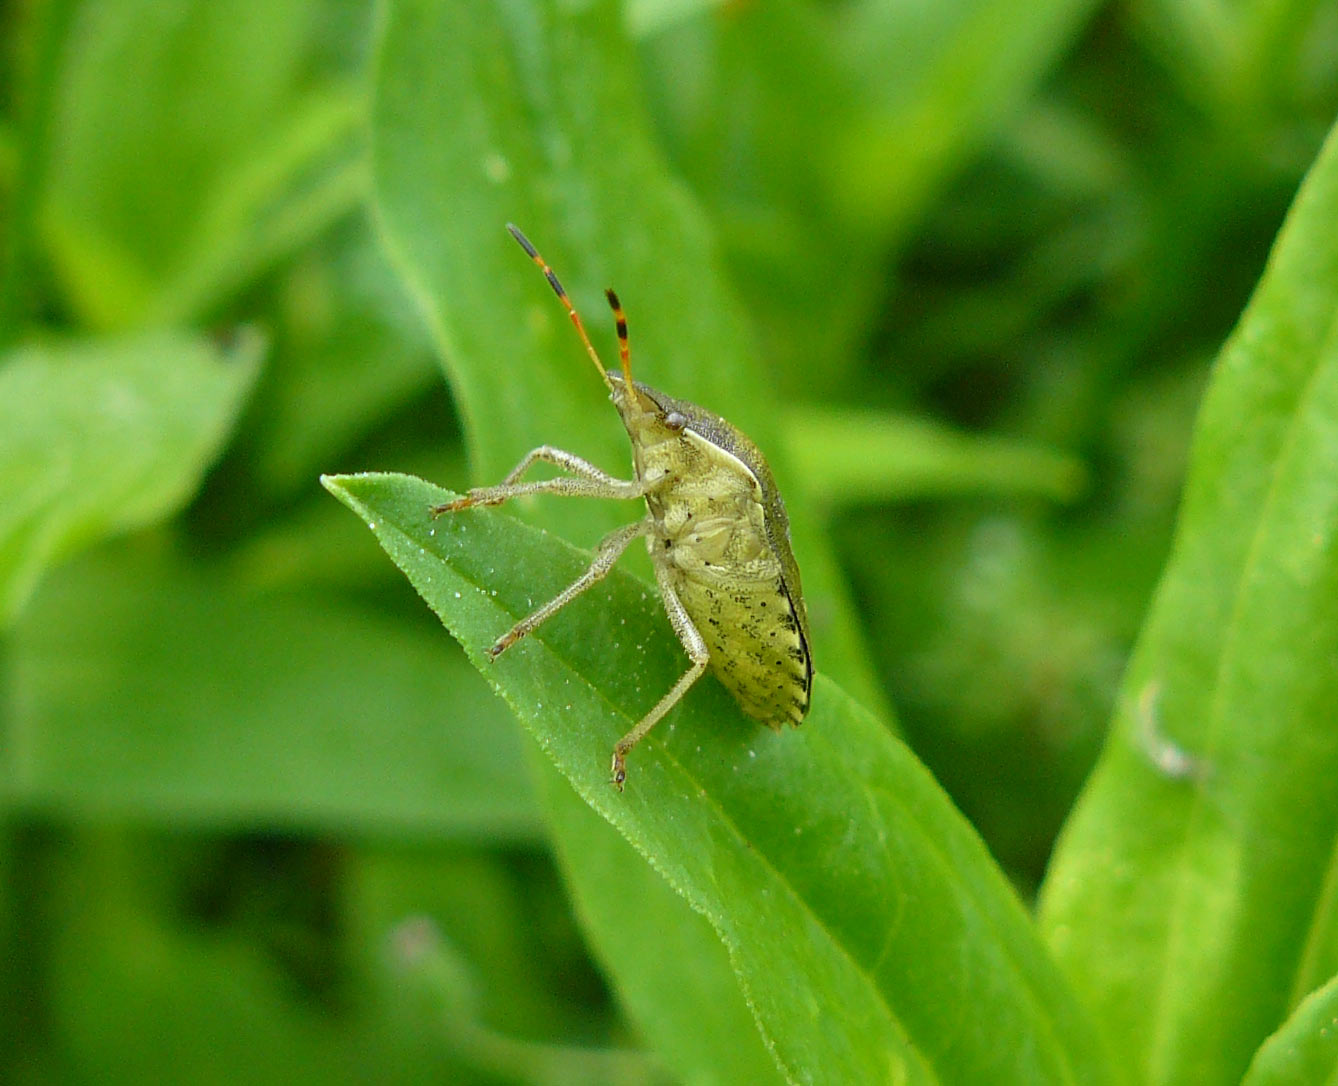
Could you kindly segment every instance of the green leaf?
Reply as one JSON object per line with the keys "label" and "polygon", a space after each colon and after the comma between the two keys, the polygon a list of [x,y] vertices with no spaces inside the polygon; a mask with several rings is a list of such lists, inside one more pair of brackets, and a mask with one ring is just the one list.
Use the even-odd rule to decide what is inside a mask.
{"label": "green leaf", "polygon": [[[251,903],[250,923],[201,913],[190,892],[200,879],[200,861],[209,854],[196,839],[183,848],[183,838],[86,826],[67,828],[44,859],[42,916],[51,925],[43,946],[42,1030],[33,1030],[45,1043],[55,1069],[44,1080],[68,1078],[113,1084],[173,1081],[214,1082],[352,1083],[374,1081],[414,1082],[419,1078],[389,1074],[407,1038],[388,1038],[371,1030],[359,1001],[350,1000],[334,1015],[301,979],[301,970],[283,967],[305,953],[320,956],[306,944],[283,946],[284,938],[312,939],[312,930],[283,915],[286,894],[276,879]],[[285,932],[274,917],[268,930],[261,919],[268,908],[289,922]],[[304,884],[303,903],[309,903],[312,887]]]}
{"label": "green leaf", "polygon": [[1305,998],[1280,1029],[1265,1042],[1255,1055],[1244,1081],[1244,1086],[1301,1086],[1338,1081],[1338,976]]}
{"label": "green leaf", "polygon": [[[443,848],[438,842],[407,850],[401,842],[365,844],[345,856],[349,878],[339,893],[349,943],[358,955],[354,982],[363,994],[359,1003],[372,1002],[391,1033],[398,1065],[419,1071],[389,1081],[470,1081],[533,1083],[661,1083],[664,1078],[652,1053],[627,1050],[625,1023],[610,1011],[600,989],[587,990],[570,972],[581,951],[580,936],[562,910],[553,910],[549,891],[556,890],[557,873],[507,851]],[[443,1052],[472,1070],[445,1076],[438,1070]],[[561,984],[535,984],[536,977],[562,974]]]}
{"label": "green leaf", "polygon": [[[684,909],[684,900],[611,825],[602,819],[547,761],[540,781],[545,787],[545,805],[577,909],[587,928],[602,933],[595,947],[620,998],[651,1044],[681,1082],[763,1085],[784,1081],[741,993],[726,950],[705,916]],[[625,922],[628,901],[636,902],[637,925]],[[601,892],[603,887],[617,887],[617,893]]]}
{"label": "green leaf", "polygon": [[8,349],[17,338],[35,295],[32,273],[36,207],[44,186],[47,151],[51,139],[53,104],[57,89],[57,63],[76,4],[74,0],[61,0],[19,13],[7,22],[7,38],[13,51],[10,67],[11,105],[0,125],[0,191],[4,195],[5,215],[0,263],[0,349]]}
{"label": "green leaf", "polygon": [[0,628],[12,620],[47,567],[82,544],[164,519],[187,501],[226,440],[258,370],[264,344],[260,336],[245,329],[230,348],[220,348],[201,336],[169,331],[128,338],[43,343],[16,349],[0,360],[0,490],[6,497],[0,512]]}
{"label": "green leaf", "polygon": [[[123,546],[93,553],[52,575],[14,628],[8,648],[8,694],[4,767],[7,799],[30,809],[213,827],[264,825],[497,841],[536,840],[539,820],[512,722],[457,652],[424,630],[306,591],[278,591],[248,584],[221,568],[162,558]],[[326,544],[342,545],[337,531]]]}
{"label": "green leaf", "polygon": [[1307,991],[1338,970],[1329,872],[1338,820],[1338,734],[1332,723],[1338,694],[1338,362],[1338,137],[1331,136],[1293,206],[1262,281],[1220,358],[1201,414],[1174,549],[1127,675],[1112,736],[1053,862],[1042,909],[1052,945],[1105,1024],[1113,1045],[1151,1082],[1238,1082],[1254,1050]]}
{"label": "green leaf", "polygon": [[1306,100],[1314,95],[1314,86],[1306,76],[1306,56],[1321,48],[1329,33],[1324,20],[1314,17],[1324,6],[1311,0],[1289,0],[1283,3],[1251,2],[1223,6],[1182,4],[1171,0],[1152,0],[1138,7],[1130,29],[1148,42],[1151,51],[1197,107],[1214,116],[1215,123],[1240,135],[1275,118],[1291,121],[1305,113]]}
{"label": "green leaf", "polygon": [[925,496],[933,498],[963,493],[1036,495],[1060,501],[1073,500],[1086,483],[1086,470],[1080,461],[1053,450],[1022,442],[994,437],[974,437],[924,419],[861,410],[800,407],[787,413],[787,432],[793,461],[801,467],[804,490],[828,503],[875,502]]}
{"label": "green leaf", "polygon": [[887,233],[910,226],[948,176],[980,148],[1044,77],[1056,57],[1071,44],[1096,5],[1092,0],[1047,0],[1030,6],[1022,19],[1013,0],[954,0],[923,7],[875,4],[856,5],[842,25],[842,46],[865,82],[869,108],[861,124],[837,130],[830,179],[851,212]]}
{"label": "green leaf", "polygon": [[325,10],[312,0],[250,0],[228,5],[194,2],[164,6],[151,0],[117,0],[79,6],[68,33],[53,114],[46,180],[39,216],[48,259],[69,304],[86,324],[109,330],[197,319],[277,258],[297,247],[354,206],[365,190],[365,165],[359,139],[364,96],[351,80],[313,66],[313,29]]}
{"label": "green leaf", "polygon": [[971,156],[987,146],[1081,32],[1093,0],[1037,0],[1020,19],[1014,0],[938,0],[931,4],[815,4],[802,0],[771,0],[764,4],[735,5],[717,16],[687,19],[638,43],[656,119],[674,163],[706,206],[728,253],[764,344],[772,381],[801,398],[849,384],[882,300],[888,251],[897,247]]}
{"label": "green leaf", "polygon": [[369,524],[382,545],[456,636],[586,802],[617,828],[715,928],[725,943],[755,1015],[780,1066],[793,1080],[998,1082],[1101,1081],[1109,1077],[1093,1031],[1040,946],[1027,917],[979,840],[926,772],[884,728],[821,676],[805,726],[778,736],[746,720],[720,685],[704,680],[632,756],[627,793],[618,795],[606,780],[609,749],[683,670],[684,659],[648,586],[619,571],[490,665],[485,648],[516,619],[576,577],[589,557],[546,534],[486,509],[433,521],[427,510],[450,493],[405,475],[325,477],[326,486]]}
{"label": "green leaf", "polygon": [[362,438],[415,397],[439,385],[439,372],[422,324],[378,246],[364,216],[359,215],[292,268],[281,282],[276,313],[275,348],[249,417],[238,455],[266,494],[309,493],[318,471],[329,468],[331,458],[346,457]]}

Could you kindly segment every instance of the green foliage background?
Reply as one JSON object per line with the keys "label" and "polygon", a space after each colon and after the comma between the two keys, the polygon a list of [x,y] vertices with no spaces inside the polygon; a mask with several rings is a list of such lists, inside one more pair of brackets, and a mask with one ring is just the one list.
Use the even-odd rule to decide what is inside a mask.
{"label": "green foliage background", "polygon": [[[563,1082],[1318,1082],[1338,1075],[1338,861],[1338,143],[1338,8],[1301,0],[1209,7],[1162,0],[712,2],[39,0],[0,7],[0,800],[0,1076],[4,1081]],[[633,756],[624,796],[604,781],[609,746],[682,667],[640,558],[490,667],[480,652],[509,622],[572,578],[601,532],[636,515],[615,505],[537,501],[432,523],[423,511],[443,490],[497,479],[531,446],[550,441],[621,472],[627,444],[556,303],[502,226],[522,224],[563,278],[607,358],[613,345],[599,292],[616,284],[628,310],[639,377],[723,413],[766,448],[790,509],[821,671],[812,716],[797,733],[760,734],[709,681]]]}

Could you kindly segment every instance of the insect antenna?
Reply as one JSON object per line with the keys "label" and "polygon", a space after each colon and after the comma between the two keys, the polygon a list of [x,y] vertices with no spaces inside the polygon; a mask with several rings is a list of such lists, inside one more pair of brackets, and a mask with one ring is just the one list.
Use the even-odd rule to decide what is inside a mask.
{"label": "insect antenna", "polygon": [[615,319],[621,365],[626,387],[630,395],[634,387],[632,381],[627,320],[619,299],[615,291],[611,288],[605,290],[606,297],[613,312]]}
{"label": "insect antenna", "polygon": [[[535,264],[540,267],[553,290],[566,309],[571,320],[576,329],[589,356],[598,370],[606,386],[613,390],[613,385],[585,329],[581,319],[568,295],[556,275],[529,240],[516,225],[508,223],[507,229]],[[626,358],[625,337],[625,320],[621,322],[620,344]],[[627,365],[625,361],[623,366],[627,371]]]}

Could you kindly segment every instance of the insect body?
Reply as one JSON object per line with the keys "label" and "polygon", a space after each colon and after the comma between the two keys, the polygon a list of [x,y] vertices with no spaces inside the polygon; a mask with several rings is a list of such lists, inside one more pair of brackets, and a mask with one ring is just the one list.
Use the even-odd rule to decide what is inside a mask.
{"label": "insect body", "polygon": [[[673,398],[632,379],[626,320],[615,292],[606,291],[617,324],[621,373],[605,370],[575,309],[556,276],[517,227],[507,227],[544,274],[569,315],[626,428],[633,448],[634,480],[617,480],[583,459],[547,445],[530,451],[499,485],[469,490],[466,496],[431,510],[433,516],[481,505],[494,505],[524,494],[541,493],[646,500],[647,516],[610,534],[599,545],[589,570],[563,592],[515,625],[488,650],[493,659],[603,577],[634,538],[645,537],[668,619],[692,662],[687,672],[614,748],[611,783],[622,790],[626,755],[709,667],[749,715],[778,730],[785,721],[797,726],[808,711],[812,672],[807,620],[784,507],[763,455],[750,440],[722,418],[691,403]],[[569,471],[569,476],[529,483],[519,480],[538,461]]]}

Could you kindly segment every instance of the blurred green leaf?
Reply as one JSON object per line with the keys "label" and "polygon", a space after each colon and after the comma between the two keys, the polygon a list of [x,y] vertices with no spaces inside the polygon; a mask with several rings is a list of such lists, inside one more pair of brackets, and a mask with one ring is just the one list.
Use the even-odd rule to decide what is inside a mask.
{"label": "blurred green leaf", "polygon": [[23,9],[7,8],[0,16],[5,19],[5,73],[9,110],[0,122],[0,194],[5,212],[0,222],[0,348],[5,351],[15,342],[38,295],[34,281],[35,212],[46,182],[47,150],[51,137],[54,101],[58,85],[58,61],[77,0],[55,0]]}
{"label": "blurred green leaf", "polygon": [[[53,926],[46,950],[49,971],[41,1023],[54,1043],[51,1078],[109,1083],[279,1081],[295,1083],[440,1082],[440,1069],[405,1068],[396,1061],[397,1048],[373,1032],[356,996],[334,1015],[328,997],[299,984],[261,934],[243,924],[193,915],[188,907],[189,865],[199,852],[175,848],[171,838],[99,827],[66,835],[57,850],[46,913]],[[251,903],[256,909],[277,911],[278,899],[295,888],[271,877],[267,899]]]}
{"label": "blurred green leaf", "polygon": [[478,1071],[484,1081],[575,1083],[607,1081],[630,1083],[662,1080],[651,1055],[609,1044],[610,1029],[625,1040],[623,1025],[611,1012],[606,993],[582,957],[582,941],[572,922],[546,895],[560,892],[556,870],[536,856],[520,859],[513,853],[442,848],[437,842],[410,849],[391,843],[378,847],[361,846],[351,858],[351,878],[347,893],[351,940],[359,955],[357,982],[400,1043],[398,1059],[405,1066],[429,1067],[444,1054]]}
{"label": "blurred green leaf", "polygon": [[355,205],[366,187],[359,133],[364,97],[350,75],[312,74],[313,33],[323,8],[314,0],[235,0],[164,5],[151,0],[80,4],[68,33],[55,103],[43,201],[38,213],[48,258],[68,304],[85,324],[105,330],[201,318],[277,258],[294,250]]}
{"label": "blurred green leaf", "polygon": [[510,1081],[561,1086],[572,1082],[596,1086],[665,1081],[650,1056],[636,1051],[551,1044],[513,1037],[489,1027],[479,1019],[473,970],[451,943],[442,937],[431,922],[422,917],[405,920],[393,934],[401,975],[437,1007],[439,1027],[447,1048],[468,1066],[476,1068],[481,1074]]}
{"label": "blurred green leaf", "polygon": [[257,373],[264,348],[261,336],[244,328],[230,347],[220,348],[203,336],[171,331],[118,339],[48,342],[17,348],[0,361],[0,490],[7,496],[0,514],[0,628],[13,620],[47,566],[77,548],[100,538],[170,517],[189,499],[226,440]]}
{"label": "blurred green leaf", "polygon": [[1316,1083],[1330,1083],[1338,1079],[1338,976],[1306,997],[1277,1032],[1267,1039],[1255,1055],[1244,1079],[1244,1086],[1305,1086]]}
{"label": "blurred green leaf", "polygon": [[1035,495],[1059,501],[1072,501],[1087,482],[1083,463],[1060,452],[1019,441],[960,433],[929,420],[851,408],[798,407],[786,413],[790,457],[799,466],[804,490],[826,504],[836,504],[971,494],[1001,495],[1010,494]]}
{"label": "blurred green leaf", "polygon": [[1105,1024],[1112,1044],[1149,1082],[1238,1081],[1252,1052],[1308,990],[1338,969],[1325,877],[1338,824],[1338,734],[1331,724],[1338,694],[1338,494],[1338,234],[1338,137],[1331,137],[1301,190],[1254,297],[1219,359],[1200,418],[1174,550],[1126,678],[1112,736],[1101,763],[1067,829],[1048,878],[1043,912],[1051,943]]}
{"label": "blurred green leaf", "polygon": [[884,231],[903,231],[924,208],[945,178],[988,139],[1044,76],[1057,53],[1071,43],[1096,4],[1091,0],[1050,0],[1029,6],[1023,18],[1013,0],[956,0],[950,3],[910,6],[869,3],[852,5],[842,26],[841,42],[865,80],[870,107],[862,123],[835,133],[831,181],[852,215]]}
{"label": "blurred green leaf", "polygon": [[1103,1081],[1108,1075],[1095,1035],[1043,952],[1019,903],[973,832],[914,758],[828,680],[819,679],[809,719],[796,731],[777,736],[746,720],[718,683],[704,681],[633,756],[628,792],[619,796],[606,781],[608,751],[681,671],[684,661],[647,585],[617,572],[591,597],[555,617],[493,665],[484,661],[486,647],[515,620],[574,578],[589,558],[546,534],[486,510],[434,521],[427,510],[450,493],[405,475],[327,477],[326,486],[369,524],[388,553],[457,637],[587,803],[617,828],[720,932],[771,1050],[791,1078],[826,1075],[837,1081]]}
{"label": "blurred green leaf", "polygon": [[364,216],[359,215],[292,265],[277,287],[274,306],[275,334],[274,350],[237,453],[258,486],[271,496],[311,490],[316,475],[335,457],[345,456],[364,436],[423,391],[439,388],[439,374],[423,324],[387,263]]}
{"label": "blurred green leaf", "polygon": [[1229,5],[1187,4],[1169,0],[1146,0],[1132,9],[1135,25],[1191,98],[1212,114],[1214,123],[1253,136],[1265,135],[1264,122],[1294,123],[1307,107],[1312,106],[1310,79],[1314,52],[1332,50],[1332,12],[1315,0],[1247,0]]}
{"label": "blurred green leaf", "polygon": [[884,237],[853,226],[833,196],[833,136],[857,123],[865,104],[855,74],[837,39],[831,11],[803,0],[775,0],[765,4],[730,4],[666,26],[639,42],[654,121],[668,154],[710,216],[762,345],[767,380],[786,396],[810,397],[833,386],[852,371],[874,302]]}
{"label": "blurred green leaf", "polygon": [[623,6],[624,18],[630,35],[638,38],[657,33],[668,27],[692,18],[715,7],[723,5],[726,0],[624,0]]}
{"label": "blurred green leaf", "polygon": [[990,141],[1080,33],[1094,0],[1043,0],[1020,16],[1014,0],[940,0],[931,4],[858,3],[825,5],[799,0],[773,0],[764,4],[734,4],[672,26],[642,43],[657,123],[675,163],[705,204],[730,256],[766,350],[769,373],[787,394],[807,398],[849,379],[875,318],[889,250],[897,249],[964,163]]}
{"label": "blurred green leaf", "polygon": [[539,823],[512,723],[461,658],[428,632],[310,592],[252,590],[216,566],[200,566],[121,548],[91,555],[52,576],[11,633],[6,754],[9,799],[27,808],[213,827],[262,825],[509,841],[534,839]]}

